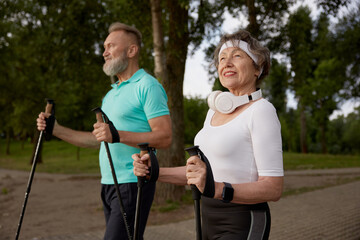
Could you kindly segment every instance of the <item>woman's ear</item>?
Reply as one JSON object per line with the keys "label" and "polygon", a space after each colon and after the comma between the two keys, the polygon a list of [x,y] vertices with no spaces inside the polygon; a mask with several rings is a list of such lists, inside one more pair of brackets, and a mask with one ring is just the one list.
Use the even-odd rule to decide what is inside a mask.
{"label": "woman's ear", "polygon": [[262,72],[261,69],[255,69],[254,76],[258,79],[260,76]]}

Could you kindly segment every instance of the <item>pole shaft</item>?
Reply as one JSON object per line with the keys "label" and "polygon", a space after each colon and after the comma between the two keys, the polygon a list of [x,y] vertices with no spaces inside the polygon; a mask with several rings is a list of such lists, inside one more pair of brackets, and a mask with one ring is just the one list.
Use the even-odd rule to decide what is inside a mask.
{"label": "pole shaft", "polygon": [[[121,212],[123,217],[124,223],[128,237],[129,240],[132,240],[130,229],[130,227],[128,223],[127,215],[123,204],[121,195],[117,178],[114,166],[110,152],[109,146],[107,142],[104,141],[104,143],[109,162],[116,191],[117,196],[119,201],[120,209]],[[109,119],[108,118],[105,114],[106,113],[102,112],[100,108],[93,109],[93,110],[96,114],[96,118],[98,123],[99,122],[103,123],[105,117],[105,123],[108,123]]]}
{"label": "pole shaft", "polygon": [[120,206],[120,209],[122,213],[124,222],[128,237],[129,240],[132,240],[130,229],[128,222],[127,215],[123,204],[121,195],[117,179],[116,174],[113,163],[110,153],[109,147],[107,142],[104,142],[106,150],[110,165],[113,178],[116,191]]}
{"label": "pole shaft", "polygon": [[[28,182],[24,200],[21,213],[20,212],[20,216],[16,234],[15,239],[18,240],[20,233],[21,228],[28,200],[29,195],[31,190],[32,183],[37,164],[39,151],[42,141],[44,131],[40,131],[33,159],[32,166]],[[45,113],[51,113],[52,108],[54,103],[53,100],[48,99],[45,109]]]}
{"label": "pole shaft", "polygon": [[[141,212],[142,188],[145,181],[145,177],[138,177],[138,187],[136,205],[135,219],[134,228],[134,240],[138,240],[139,238],[139,228]],[[143,143],[141,144],[137,144],[139,145],[141,150],[140,153],[140,157],[141,157],[147,153],[148,153],[148,145],[147,143]]]}
{"label": "pole shaft", "polygon": [[[195,185],[191,185],[192,193],[192,195],[194,202],[195,219],[196,223],[196,240],[202,240],[202,231],[201,224],[200,205],[200,200],[201,196],[200,192],[196,186]],[[185,149],[189,154],[190,156],[194,156],[199,154],[199,150],[198,146],[195,146]]]}
{"label": "pole shaft", "polygon": [[31,189],[33,179],[35,171],[37,164],[38,158],[38,154],[40,147],[42,143],[43,131],[41,131],[39,135],[39,136],[35,152],[34,156],[31,170],[27,186],[27,189],[25,193],[25,197],[21,212],[17,230],[15,238],[17,240],[19,237],[22,224],[25,213],[26,208],[28,199]]}

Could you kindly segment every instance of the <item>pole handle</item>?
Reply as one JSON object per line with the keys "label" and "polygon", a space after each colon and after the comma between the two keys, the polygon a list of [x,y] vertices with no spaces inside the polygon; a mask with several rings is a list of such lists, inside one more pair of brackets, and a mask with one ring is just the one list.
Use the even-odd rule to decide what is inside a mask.
{"label": "pole handle", "polygon": [[97,113],[96,114],[96,118],[97,122],[101,123],[105,122],[103,120],[102,114],[103,113],[99,112]]}
{"label": "pole handle", "polygon": [[149,143],[141,143],[137,145],[139,146],[141,151],[140,152],[140,157],[141,157],[150,151],[148,151]]}
{"label": "pole handle", "polygon": [[45,113],[49,113],[50,115],[53,105],[52,103],[47,103],[45,110]]}
{"label": "pole handle", "polygon": [[[145,154],[149,153],[149,148],[148,150],[149,145],[150,144],[146,142],[144,143],[136,144],[139,146],[140,150],[140,157],[144,156]],[[143,184],[143,182],[147,179],[151,177],[147,176],[144,176],[146,177],[138,177],[138,183],[140,180],[141,184]]]}
{"label": "pole handle", "polygon": [[100,107],[97,107],[91,110],[94,112],[95,112],[96,116],[96,118],[97,122],[102,123],[104,122],[103,115],[103,113]]}
{"label": "pole handle", "polygon": [[45,113],[53,114],[52,113],[52,112],[54,104],[54,100],[50,99],[46,99],[47,101],[47,103],[45,109]]}
{"label": "pole handle", "polygon": [[191,157],[192,156],[198,155],[199,151],[199,147],[200,146],[196,145],[185,149],[185,151],[187,151]]}
{"label": "pole handle", "polygon": [[[201,196],[201,194],[197,187],[195,187],[197,186],[192,184],[190,187],[191,187],[192,191],[192,196],[193,200],[200,200]],[[184,150],[188,152],[190,156],[194,156],[199,155],[199,146],[195,145],[195,146],[187,148]]]}

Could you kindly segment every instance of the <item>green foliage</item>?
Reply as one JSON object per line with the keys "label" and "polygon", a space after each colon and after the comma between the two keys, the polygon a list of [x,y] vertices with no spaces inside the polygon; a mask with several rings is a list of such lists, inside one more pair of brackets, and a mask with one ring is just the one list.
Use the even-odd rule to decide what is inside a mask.
{"label": "green foliage", "polygon": [[220,90],[221,91],[229,91],[229,90],[222,86],[220,82],[219,78],[216,78],[213,86],[212,91]]}
{"label": "green foliage", "polygon": [[[15,1],[5,0],[0,2],[0,24],[1,28],[0,33],[0,113],[8,118],[0,120],[0,131],[14,132],[18,137],[25,138],[34,134],[35,120],[40,111],[44,111],[45,103],[45,98],[51,98],[55,100],[57,118],[62,125],[81,130],[91,130],[95,119],[91,109],[102,104],[101,100],[109,88],[111,81],[102,71],[103,59],[101,55],[103,50],[103,42],[108,34],[107,29],[111,22],[119,21],[138,26],[143,33],[144,46],[141,52],[141,64],[147,71],[151,72],[153,68],[151,25],[142,22],[150,22],[150,13],[148,1],[104,1],[76,0],[54,1],[33,0],[27,1]],[[122,11],[126,8],[130,11]]]}
{"label": "green foliage", "polygon": [[[101,66],[103,61],[99,49],[106,33],[103,16],[105,12],[100,2],[79,0],[69,1],[46,1],[34,0],[30,1],[5,1],[5,5],[9,3],[11,11],[0,21],[7,26],[8,44],[4,46],[4,51],[11,53],[16,58],[9,58],[5,65],[10,71],[2,69],[1,72],[7,72],[6,79],[0,78],[2,84],[6,82],[6,94],[1,96],[8,100],[6,104],[4,99],[1,103],[8,106],[11,98],[8,116],[13,121],[8,121],[14,132],[24,137],[33,134],[34,124],[37,114],[44,109],[46,97],[54,99],[57,106],[57,114],[65,125],[73,127],[78,126],[90,126],[95,116],[89,111],[95,106],[99,105],[106,86],[106,78],[102,72]],[[10,87],[8,83],[13,83]]]}
{"label": "green foliage", "polygon": [[288,51],[288,55],[291,60],[291,69],[294,74],[290,85],[295,92],[296,96],[300,97],[300,104],[306,104],[301,102],[306,101],[305,95],[310,92],[310,90],[307,83],[307,79],[311,76],[312,69],[311,68],[312,59],[311,54],[311,42],[312,21],[310,17],[310,10],[305,7],[300,7],[296,12],[289,17],[289,21],[287,25],[286,32],[287,38],[290,45]]}
{"label": "green foliage", "polygon": [[326,14],[331,14],[334,16],[336,16],[341,6],[345,6],[351,2],[350,0],[316,0],[316,4],[324,9]]}
{"label": "green foliage", "polygon": [[[131,1],[119,0],[67,0],[59,1],[37,0],[1,0],[0,5],[0,115],[0,133],[22,139],[33,137],[35,129],[35,120],[39,112],[44,110],[46,97],[53,98],[56,104],[56,115],[59,122],[66,126],[81,130],[91,130],[95,117],[90,110],[94,107],[99,106],[102,98],[109,88],[110,80],[102,72],[102,46],[111,22],[120,21],[137,27],[143,34],[143,44],[139,64],[152,74],[154,67],[150,1],[138,0]],[[286,90],[292,89],[304,108],[307,121],[309,149],[315,152],[321,151],[320,143],[325,137],[329,153],[353,153],[358,152],[356,131],[359,121],[352,117],[339,119],[329,122],[328,118],[342,100],[360,96],[360,67],[359,56],[360,24],[359,3],[347,14],[341,18],[335,28],[330,28],[328,14],[335,14],[339,7],[348,4],[350,1],[316,1],[327,12],[314,21],[309,17],[310,9],[300,8],[291,15],[288,22],[283,22],[283,17],[294,0],[274,1],[254,0],[254,9],[250,10],[250,1],[230,1],[226,0],[206,1],[191,1],[183,0],[178,3],[189,13],[188,26],[189,37],[183,40],[191,43],[190,51],[198,48],[205,38],[209,42],[208,57],[210,58],[221,32],[225,10],[237,18],[240,12],[245,14],[251,26],[237,26],[255,30],[253,34],[269,47],[273,55],[279,51],[286,52],[291,59],[291,72],[287,73],[285,64],[273,61],[270,76],[264,82],[264,94],[276,107],[282,125],[283,143],[284,149],[288,151],[299,151],[299,111],[295,109],[284,109]],[[185,99],[185,142],[191,144],[195,135],[201,128],[207,111],[205,100],[197,99]],[[169,40],[170,27],[170,1],[162,1],[165,41]],[[217,79],[213,88],[223,90]],[[320,132],[320,125],[324,128],[325,134]],[[176,61],[185,58],[177,56]],[[177,29],[177,34],[183,37]]]}
{"label": "green foliage", "polygon": [[[351,113],[345,118],[341,116],[337,119],[334,120],[334,124],[333,126],[337,131],[337,137],[341,140],[340,143],[344,152],[348,152],[356,154],[360,154],[360,130],[359,132],[360,126],[360,106],[355,109],[355,112]],[[335,123],[339,124],[338,128],[335,128]]]}
{"label": "green foliage", "polygon": [[281,125],[281,129],[282,141],[283,149],[284,151],[293,152],[298,152],[300,151],[299,140],[299,135],[300,129],[299,131],[298,116],[298,111],[296,111],[296,110],[292,108],[288,110],[286,114],[280,115],[279,118]]}
{"label": "green foliage", "polygon": [[336,43],[336,48],[334,49],[339,57],[341,62],[346,70],[345,74],[342,76],[345,82],[345,86],[340,95],[346,99],[353,97],[360,97],[360,63],[359,59],[360,47],[360,6],[360,2],[357,2],[356,6],[352,9],[351,9],[350,13],[344,16],[339,21],[335,28],[337,42]]}
{"label": "green foliage", "polygon": [[264,97],[267,99],[273,104],[277,111],[278,115],[283,115],[286,111],[286,90],[288,86],[287,81],[289,77],[287,72],[286,65],[282,63],[279,63],[276,59],[272,59],[272,64],[271,70],[269,75],[262,84],[264,85],[261,87]]}
{"label": "green foliage", "polygon": [[195,98],[184,98],[184,111],[185,133],[185,144],[190,144],[191,146],[194,142],[194,138],[197,133],[202,129],[203,125],[208,109],[208,107],[206,99],[202,99],[197,97]]}
{"label": "green foliage", "polygon": [[[331,32],[328,15],[324,13],[320,14],[319,18],[314,23],[310,17],[310,12],[307,8],[301,7],[290,16],[286,29],[286,39],[290,44],[288,50],[288,55],[291,60],[291,65],[292,77],[289,82],[299,102],[299,107],[302,115],[301,136],[306,136],[301,139],[302,151],[308,149],[312,152],[319,152],[328,153],[327,142],[327,134],[329,122],[329,117],[333,112],[344,95],[342,92],[350,92],[345,88],[353,83],[351,95],[356,97],[356,93],[358,86],[358,80],[352,81],[348,79],[358,79],[358,71],[351,72],[351,77],[347,77],[353,68],[357,61],[353,58],[349,61],[344,61],[343,46],[344,39],[342,34]],[[351,29],[353,25],[350,26],[345,27]]]}

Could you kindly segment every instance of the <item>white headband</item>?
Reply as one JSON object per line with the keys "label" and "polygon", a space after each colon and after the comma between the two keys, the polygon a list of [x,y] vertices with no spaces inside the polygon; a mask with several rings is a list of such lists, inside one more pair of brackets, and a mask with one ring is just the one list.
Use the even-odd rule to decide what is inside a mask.
{"label": "white headband", "polygon": [[[258,64],[258,57],[252,53],[251,53],[249,49],[249,45],[247,42],[240,40],[236,40],[232,41],[230,40],[226,42],[225,42],[220,49],[219,54],[219,58],[220,60],[220,55],[222,51],[228,48],[233,47],[237,47],[241,49],[245,52],[246,52],[249,57],[257,64]],[[260,73],[258,77],[259,78],[263,70],[263,68],[261,68],[260,71]]]}

